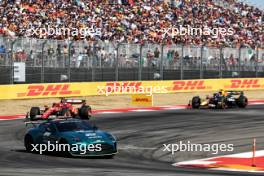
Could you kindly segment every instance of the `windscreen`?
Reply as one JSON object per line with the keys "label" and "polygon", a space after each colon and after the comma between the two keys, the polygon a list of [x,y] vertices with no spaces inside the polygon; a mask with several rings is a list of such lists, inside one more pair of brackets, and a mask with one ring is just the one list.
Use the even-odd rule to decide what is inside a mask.
{"label": "windscreen", "polygon": [[60,122],[56,123],[56,125],[57,129],[61,132],[73,131],[90,130],[92,130],[92,127],[88,122],[84,121],[62,121],[64,122]]}

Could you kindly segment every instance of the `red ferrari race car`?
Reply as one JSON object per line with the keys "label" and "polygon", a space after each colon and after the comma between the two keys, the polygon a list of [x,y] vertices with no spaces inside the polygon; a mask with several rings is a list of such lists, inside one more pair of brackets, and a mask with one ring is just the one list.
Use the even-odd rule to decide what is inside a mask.
{"label": "red ferrari race car", "polygon": [[[27,117],[26,118],[32,121],[37,120],[42,120],[51,118],[68,117],[74,117],[82,119],[89,119],[91,116],[91,107],[88,105],[86,105],[86,101],[85,100],[73,99],[68,99],[62,98],[60,102],[58,103],[53,103],[51,107],[47,106],[43,106],[45,107],[42,109],[39,107],[31,107],[30,111],[27,113]],[[81,104],[81,106],[79,107],[75,107],[76,104]]]}

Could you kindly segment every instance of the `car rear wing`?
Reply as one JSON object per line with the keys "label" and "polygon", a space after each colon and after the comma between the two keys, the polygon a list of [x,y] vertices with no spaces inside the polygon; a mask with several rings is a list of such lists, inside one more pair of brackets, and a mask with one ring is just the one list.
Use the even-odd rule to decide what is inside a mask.
{"label": "car rear wing", "polygon": [[240,95],[244,93],[243,91],[237,91],[231,90],[227,90],[226,93],[229,94],[236,95]]}
{"label": "car rear wing", "polygon": [[66,102],[72,104],[82,104],[86,102],[86,100],[80,99],[66,99]]}

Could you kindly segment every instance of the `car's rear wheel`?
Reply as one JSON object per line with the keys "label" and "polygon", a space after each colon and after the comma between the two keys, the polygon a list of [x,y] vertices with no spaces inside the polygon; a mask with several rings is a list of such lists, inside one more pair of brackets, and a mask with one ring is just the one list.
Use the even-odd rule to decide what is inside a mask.
{"label": "car's rear wheel", "polygon": [[103,158],[108,159],[113,159],[115,155],[113,154],[111,155],[107,155]]}
{"label": "car's rear wheel", "polygon": [[36,120],[37,116],[40,115],[40,108],[38,107],[32,107],[30,110],[29,117],[30,115],[30,119],[31,121]]}
{"label": "car's rear wheel", "polygon": [[240,96],[237,101],[237,104],[239,108],[245,108],[248,104],[248,99],[244,96]]}
{"label": "car's rear wheel", "polygon": [[[66,139],[61,139],[59,142],[59,143],[61,147],[60,148],[64,150],[62,151],[57,151],[59,155],[59,156],[63,157],[67,157],[67,158],[72,157],[71,153],[70,152],[71,148],[67,148],[70,147],[70,146]],[[62,145],[64,145],[67,147],[62,147]]]}
{"label": "car's rear wheel", "polygon": [[196,96],[197,97],[193,97],[192,102],[192,108],[194,109],[198,109],[199,108],[201,104],[201,100],[200,97]]}
{"label": "car's rear wheel", "polygon": [[33,143],[34,145],[33,140],[33,139],[30,135],[26,135],[24,139],[24,145],[26,149],[27,152],[31,152],[32,154],[33,150],[32,152],[33,148]]}
{"label": "car's rear wheel", "polygon": [[90,118],[91,108],[90,106],[82,106],[79,110],[79,117],[82,119],[89,119]]}
{"label": "car's rear wheel", "polygon": [[227,107],[226,102],[224,97],[221,97],[219,101],[218,100],[216,108],[219,109],[226,109]]}

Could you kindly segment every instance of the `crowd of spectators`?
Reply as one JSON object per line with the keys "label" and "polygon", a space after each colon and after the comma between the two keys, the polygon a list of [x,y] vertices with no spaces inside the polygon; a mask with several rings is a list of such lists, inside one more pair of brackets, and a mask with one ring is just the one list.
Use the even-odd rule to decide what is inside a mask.
{"label": "crowd of spectators", "polygon": [[[100,40],[107,42],[142,43],[146,42],[151,43],[155,43],[196,45],[205,45],[214,47],[227,46],[232,47],[245,46],[249,46],[253,48],[257,46],[264,47],[264,12],[258,8],[233,0],[218,0],[230,4],[228,8],[220,5],[212,0],[0,0],[0,34],[15,37],[29,37],[61,40],[66,39],[79,40],[84,39],[79,35],[38,35],[34,33],[29,34],[28,31],[49,27],[58,28],[94,28],[102,30],[100,35],[89,35],[84,38],[89,41]],[[221,35],[216,36],[206,35],[199,36],[189,35],[172,37],[168,35],[164,35],[163,31],[169,28],[179,27],[180,25],[198,28],[202,28],[206,26],[210,28],[232,28],[234,31],[234,35],[225,36]]]}

